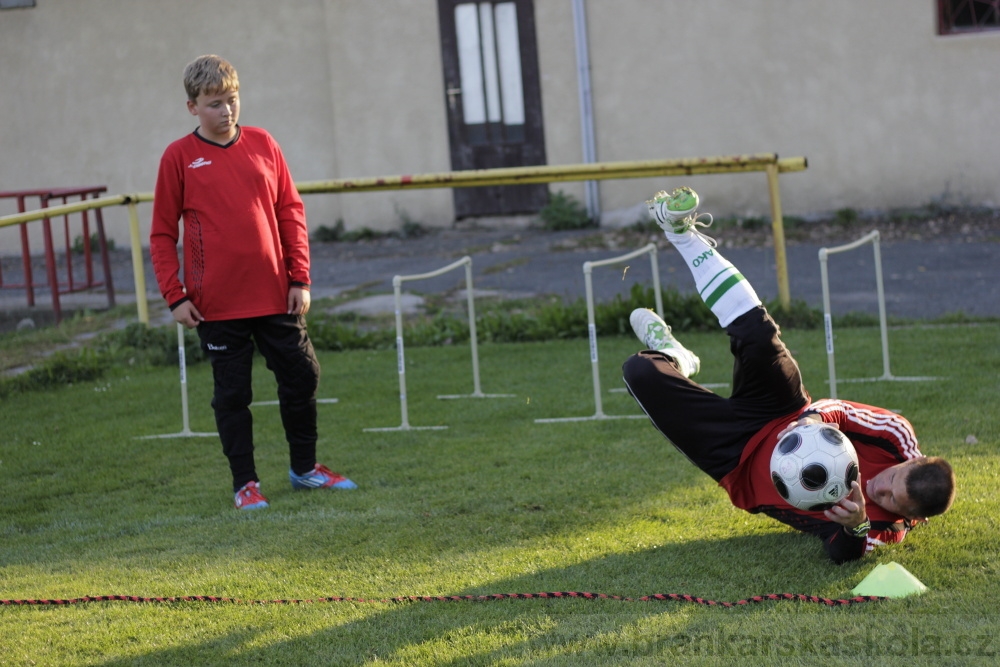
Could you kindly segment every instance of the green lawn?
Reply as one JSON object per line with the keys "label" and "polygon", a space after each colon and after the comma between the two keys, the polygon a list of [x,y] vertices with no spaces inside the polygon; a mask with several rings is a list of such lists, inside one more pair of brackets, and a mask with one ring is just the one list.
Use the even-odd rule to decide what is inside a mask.
{"label": "green lawn", "polygon": [[[676,655],[687,664],[746,664],[748,655],[774,663],[986,664],[1000,651],[995,601],[1000,591],[996,542],[1000,467],[1000,324],[904,328],[890,332],[894,375],[944,377],[938,382],[839,384],[839,396],[899,410],[915,425],[924,453],[943,455],[953,463],[961,485],[954,509],[897,544],[841,567],[826,562],[819,540],[730,507],[724,493],[659,436],[645,418],[539,424],[534,419],[595,414],[587,340],[479,346],[483,392],[516,394],[511,398],[437,400],[436,395],[472,392],[469,346],[406,349],[410,424],[449,426],[444,430],[365,433],[364,428],[398,426],[401,420],[395,350],[324,353],[320,396],[340,401],[320,408],[320,460],[360,484],[354,492],[292,491],[287,480],[287,458],[276,407],[255,407],[259,474],[272,508],[249,514],[233,510],[228,469],[216,438],[136,439],[181,430],[180,392],[176,368],[122,368],[100,381],[1,401],[0,599],[69,599],[88,595],[223,596],[247,601],[338,596],[376,600],[400,596],[587,591],[627,597],[676,592],[727,602],[775,592],[842,598],[879,563],[898,562],[929,587],[925,595],[837,608],[807,602],[778,601],[727,609],[686,603],[603,600],[510,600],[479,602],[320,602],[292,605],[100,602],[65,606],[6,606],[0,609],[0,665],[122,664],[502,664],[507,665],[660,664]],[[876,328],[837,331],[838,378],[881,375],[880,343]],[[620,362],[638,348],[633,338],[600,340],[604,413],[637,416],[639,408],[621,392]],[[815,398],[825,395],[826,363],[822,331],[794,331],[785,334]],[[683,335],[681,339],[703,357],[702,383],[726,382],[732,365],[723,333]],[[202,363],[188,372],[192,431],[212,431],[210,368]],[[273,382],[261,363],[256,376],[258,399],[273,399]]]}

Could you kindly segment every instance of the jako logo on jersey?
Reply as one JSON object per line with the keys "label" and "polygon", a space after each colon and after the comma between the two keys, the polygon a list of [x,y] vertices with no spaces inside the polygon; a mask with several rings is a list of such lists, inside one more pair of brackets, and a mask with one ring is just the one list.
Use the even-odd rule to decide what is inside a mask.
{"label": "jako logo on jersey", "polygon": [[215,345],[207,342],[207,349],[214,351],[225,351],[228,349],[226,345]]}
{"label": "jako logo on jersey", "polygon": [[709,257],[715,253],[711,250],[707,250],[707,251],[703,253],[692,261],[692,266],[697,267],[702,263]]}
{"label": "jako logo on jersey", "polygon": [[189,163],[188,168],[194,169],[212,164],[212,161],[206,161],[203,157],[199,157],[190,164]]}

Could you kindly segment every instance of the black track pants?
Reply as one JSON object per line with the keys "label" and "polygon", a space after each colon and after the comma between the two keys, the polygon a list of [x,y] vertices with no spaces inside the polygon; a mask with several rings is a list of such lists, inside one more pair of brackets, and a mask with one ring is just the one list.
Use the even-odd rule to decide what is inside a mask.
{"label": "black track pants", "polygon": [[773,419],[798,411],[811,401],[803,385],[799,368],[780,338],[778,326],[763,307],[756,307],[742,315],[726,327],[734,360],[733,387],[730,398],[723,398],[682,375],[671,358],[652,350],[643,351],[627,359],[623,366],[624,379],[630,392],[660,432],[665,436],[698,467],[718,481],[737,466],[743,449],[753,435]]}
{"label": "black track pants", "polygon": [[301,316],[281,314],[263,317],[200,323],[198,329],[201,345],[211,361],[214,379],[214,395],[212,403],[223,450],[228,459],[233,476],[234,490],[257,478],[255,467],[252,416],[249,406],[253,399],[251,382],[254,342],[276,379],[280,414],[289,447],[291,466],[298,474],[314,468],[317,435],[316,398],[320,368]]}

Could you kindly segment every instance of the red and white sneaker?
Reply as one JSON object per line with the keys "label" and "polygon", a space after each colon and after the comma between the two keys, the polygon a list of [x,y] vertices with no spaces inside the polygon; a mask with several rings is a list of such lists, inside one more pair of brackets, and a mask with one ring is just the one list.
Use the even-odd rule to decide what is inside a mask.
{"label": "red and white sneaker", "polygon": [[293,470],[289,469],[289,475],[292,486],[296,489],[323,488],[352,489],[356,489],[357,485],[354,482],[340,474],[332,471],[325,466],[317,463],[312,471],[303,475],[298,475]]}
{"label": "red and white sneaker", "polygon": [[243,510],[249,510],[260,509],[269,507],[268,500],[262,495],[258,481],[250,481],[241,488],[235,495],[235,508]]}

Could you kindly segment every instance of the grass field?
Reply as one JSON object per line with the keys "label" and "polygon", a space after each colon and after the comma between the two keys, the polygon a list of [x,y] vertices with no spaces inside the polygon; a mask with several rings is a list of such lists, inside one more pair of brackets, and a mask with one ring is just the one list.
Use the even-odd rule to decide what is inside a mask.
{"label": "grass field", "polygon": [[[377,601],[276,604],[95,602],[68,606],[5,606],[0,609],[0,665],[387,664],[400,665],[487,664],[518,665],[659,664],[677,657],[687,664],[746,664],[748,658],[780,664],[987,664],[998,654],[997,478],[1000,473],[1000,324],[903,328],[891,331],[892,369],[896,375],[944,377],[938,382],[840,384],[839,396],[899,410],[915,425],[924,453],[944,455],[956,468],[960,490],[953,511],[914,531],[904,542],[840,567],[828,563],[818,540],[730,506],[724,493],[661,438],[644,418],[539,425],[534,419],[594,414],[587,340],[480,346],[483,391],[516,394],[513,398],[436,400],[438,394],[468,393],[473,388],[468,346],[406,349],[410,424],[449,426],[437,431],[364,432],[401,423],[395,350],[324,353],[320,396],[340,400],[320,407],[320,460],[359,483],[354,492],[293,492],[287,482],[287,455],[275,406],[255,406],[259,474],[272,508],[249,514],[233,510],[228,469],[216,438],[136,439],[181,430],[177,369],[121,368],[105,379],[44,393],[18,394],[1,403],[0,599],[66,599],[89,595],[222,596],[248,601],[343,596]],[[898,562],[930,588],[924,595],[836,608],[807,602],[779,601],[726,609],[689,603],[562,599],[471,602],[379,602],[397,596],[587,591],[630,597],[677,592],[726,602],[777,592],[844,598],[878,563]],[[839,379],[882,374],[878,330],[845,329],[836,334]],[[604,412],[637,416],[639,408],[621,392],[620,363],[637,345],[625,337],[600,340]],[[825,395],[826,359],[820,331],[786,331],[814,398]],[[726,382],[732,367],[724,334],[688,334],[681,339],[702,355],[704,383]],[[188,372],[192,430],[212,431],[210,369],[203,363]],[[261,363],[255,378],[259,400],[273,398],[273,382]]]}

